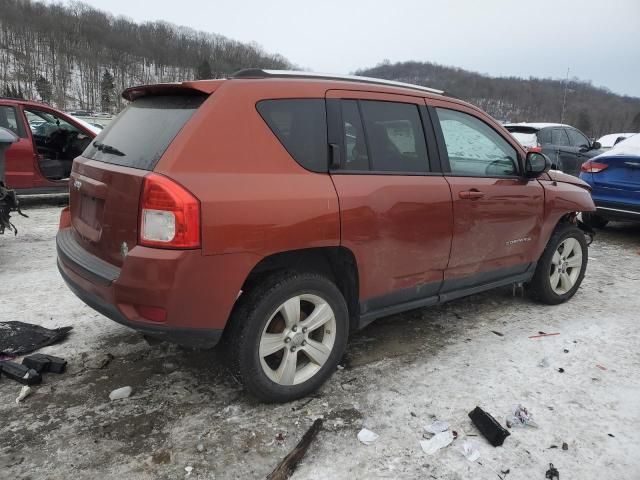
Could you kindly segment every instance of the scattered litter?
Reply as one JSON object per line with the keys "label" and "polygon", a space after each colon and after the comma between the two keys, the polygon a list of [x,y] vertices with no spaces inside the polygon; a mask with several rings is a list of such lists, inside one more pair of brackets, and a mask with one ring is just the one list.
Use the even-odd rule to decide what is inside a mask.
{"label": "scattered litter", "polygon": [[53,344],[65,339],[73,327],[65,327],[54,329],[48,329],[38,325],[15,321],[8,322],[0,322],[0,354],[5,355],[13,355],[18,356],[27,354],[46,346]]}
{"label": "scattered litter", "polygon": [[564,373],[565,372],[564,368],[561,367],[556,370],[560,373]]}
{"label": "scattered litter", "polygon": [[59,374],[63,373],[66,369],[67,362],[62,358],[50,355],[37,353],[23,358],[22,364],[40,373],[50,372]]}
{"label": "scattered litter", "polygon": [[429,425],[424,426],[424,430],[429,433],[435,434],[443,432],[449,429],[449,424],[448,422],[436,420],[437,421],[435,421]]}
{"label": "scattered litter", "polygon": [[27,397],[31,394],[31,389],[28,385],[24,385],[26,386],[23,386],[17,398],[16,399],[16,403],[20,403],[21,402]]}
{"label": "scattered litter", "polygon": [[491,332],[498,336],[503,337],[504,335],[503,333],[493,330],[491,330]]}
{"label": "scattered litter", "polygon": [[599,364],[594,365],[599,369],[606,372],[607,368]]}
{"label": "scattered litter", "polygon": [[282,443],[285,441],[285,435],[281,432],[280,432],[276,435],[275,439],[277,442]]}
{"label": "scattered litter", "polygon": [[447,446],[453,441],[453,435],[451,431],[447,430],[436,434],[428,440],[424,440],[420,441],[420,445],[422,449],[425,454],[430,455],[434,453],[438,450]]}
{"label": "scattered litter", "polygon": [[506,417],[506,423],[508,428],[515,427],[523,427],[530,426],[528,427],[538,428],[538,424],[533,420],[533,415],[525,407],[520,404],[513,407],[513,413],[509,416]]}
{"label": "scattered litter", "polygon": [[563,442],[562,446],[562,450],[567,451],[568,449],[568,444],[565,442]]}
{"label": "scattered litter", "polygon": [[538,364],[538,366],[545,368],[549,366],[550,365],[548,357],[544,357]]}
{"label": "scattered litter", "polygon": [[566,349],[565,347],[564,352],[565,353],[569,353],[569,349]]}
{"label": "scattered litter", "polygon": [[364,428],[358,433],[357,437],[360,442],[366,445],[369,445],[375,442],[379,437],[379,435],[374,432],[369,430],[365,428]]}
{"label": "scattered litter", "polygon": [[131,395],[132,391],[132,387],[128,386],[127,386],[112,391],[109,396],[110,400],[116,400],[128,398]]}
{"label": "scattered litter", "polygon": [[460,451],[467,460],[472,462],[476,461],[480,457],[480,453],[476,447],[475,442],[469,441],[464,441],[460,447]]}
{"label": "scattered litter", "polygon": [[344,370],[345,367],[344,366],[339,364],[338,366],[337,364],[337,369],[340,370]]}
{"label": "scattered litter", "polygon": [[412,417],[417,417],[417,414],[416,413],[411,411],[410,414]]}
{"label": "scattered litter", "polygon": [[613,437],[611,438],[615,438],[615,436],[613,434],[609,433],[608,432],[608,436]]}
{"label": "scattered litter", "polygon": [[545,478],[551,480],[559,480],[559,474],[558,470],[554,467],[552,463],[549,464],[549,469],[546,473]]}
{"label": "scattered litter", "polygon": [[291,452],[286,456],[284,458],[272,472],[267,476],[267,480],[285,480],[291,477],[300,462],[305,455],[309,447],[322,427],[322,420],[317,418],[314,422]]}
{"label": "scattered litter", "polygon": [[551,445],[551,446],[547,448],[549,449],[556,449],[559,447],[556,445]]}
{"label": "scattered litter", "polygon": [[24,365],[9,361],[0,361],[0,370],[5,376],[14,380],[24,385],[32,385],[41,383],[42,379],[41,375],[36,371]]}
{"label": "scattered litter", "polygon": [[191,475],[192,471],[193,471],[193,467],[192,466],[189,466],[185,467],[185,470],[187,474],[187,476]]}
{"label": "scattered litter", "polygon": [[494,447],[501,446],[506,438],[510,433],[497,422],[491,415],[484,411],[479,407],[474,408],[468,415],[474,424],[483,435]]}
{"label": "scattered litter", "polygon": [[532,339],[550,336],[554,336],[559,335],[561,334],[559,332],[555,333],[551,333],[539,332],[538,335],[534,335],[527,337],[531,339]]}
{"label": "scattered litter", "polygon": [[202,453],[205,451],[205,448],[203,444],[201,443],[199,443],[196,447],[197,452]]}

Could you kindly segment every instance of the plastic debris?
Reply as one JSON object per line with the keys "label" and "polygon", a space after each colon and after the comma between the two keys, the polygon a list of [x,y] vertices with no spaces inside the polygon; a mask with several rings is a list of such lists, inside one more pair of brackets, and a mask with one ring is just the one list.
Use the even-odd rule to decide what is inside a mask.
{"label": "plastic debris", "polygon": [[185,470],[187,474],[187,476],[191,475],[192,471],[193,471],[193,467],[192,466],[189,466],[185,467]]}
{"label": "plastic debris", "polygon": [[429,433],[435,434],[443,432],[449,429],[449,424],[448,422],[436,420],[437,421],[435,421],[429,425],[424,426],[424,430]]}
{"label": "plastic debris", "polygon": [[26,357],[23,359],[22,364],[40,373],[50,372],[59,374],[64,372],[66,369],[67,362],[62,358],[46,354],[37,353]]}
{"label": "plastic debris", "polygon": [[568,449],[568,444],[565,442],[563,442],[562,446],[562,450],[567,451]]}
{"label": "plastic debris", "polygon": [[31,388],[27,385],[26,385],[22,387],[20,392],[17,398],[16,399],[16,403],[20,403],[21,402],[27,397],[31,394]]}
{"label": "plastic debris", "polygon": [[551,480],[559,480],[559,474],[558,470],[554,467],[552,463],[549,463],[549,468],[546,473],[545,478]]}
{"label": "plastic debris", "polygon": [[131,395],[132,391],[132,387],[128,386],[127,386],[112,391],[109,396],[110,400],[116,400],[128,398]]}
{"label": "plastic debris", "polygon": [[422,449],[425,454],[430,455],[434,453],[438,450],[447,446],[453,441],[453,435],[451,431],[447,430],[436,434],[428,440],[424,440],[420,441],[420,445]]}
{"label": "plastic debris", "polygon": [[560,335],[560,333],[559,332],[555,333],[546,333],[541,331],[537,334],[539,335],[534,335],[527,337],[531,339],[546,337],[549,336],[553,336]]}
{"label": "plastic debris", "polygon": [[497,422],[491,415],[484,411],[479,407],[477,407],[472,411],[468,415],[474,424],[483,435],[494,447],[501,446],[506,438],[511,434]]}
{"label": "plastic debris", "polygon": [[480,453],[477,448],[475,442],[469,441],[464,441],[460,447],[460,451],[467,460],[473,462],[479,459]]}
{"label": "plastic debris", "polygon": [[550,366],[548,365],[550,365],[548,357],[544,357],[538,364],[538,366],[545,368]]}
{"label": "plastic debris", "polygon": [[556,370],[560,373],[564,373],[565,369],[564,371],[564,368],[561,367]]}
{"label": "plastic debris", "polygon": [[491,332],[498,336],[503,337],[504,335],[503,333],[493,330],[491,330]]}
{"label": "plastic debris", "polygon": [[525,407],[520,404],[513,407],[513,413],[506,417],[506,423],[508,428],[515,427],[525,427],[527,426],[535,428],[539,427],[537,423],[533,419],[533,415]]}
{"label": "plastic debris", "polygon": [[366,445],[369,445],[375,442],[379,437],[379,435],[374,432],[369,430],[365,428],[364,428],[358,433],[357,437],[360,442]]}
{"label": "plastic debris", "polygon": [[594,365],[599,369],[606,372],[607,368],[599,364]]}
{"label": "plastic debris", "polygon": [[8,378],[10,378],[24,385],[32,385],[41,383],[42,379],[40,374],[36,371],[24,365],[9,361],[0,361],[0,371]]}

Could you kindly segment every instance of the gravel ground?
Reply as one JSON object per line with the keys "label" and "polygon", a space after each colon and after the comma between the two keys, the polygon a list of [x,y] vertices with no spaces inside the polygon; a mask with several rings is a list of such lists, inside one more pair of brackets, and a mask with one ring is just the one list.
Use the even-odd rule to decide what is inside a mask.
{"label": "gravel ground", "polygon": [[[504,288],[437,307],[384,318],[352,337],[344,365],[315,396],[286,405],[261,405],[248,396],[224,369],[216,351],[192,351],[165,344],[150,346],[139,334],[114,323],[84,305],[67,290],[56,270],[54,238],[60,205],[58,200],[28,204],[29,219],[16,219],[20,235],[0,237],[0,294],[3,320],[20,320],[50,327],[72,325],[75,330],[65,342],[42,350],[65,357],[69,362],[68,373],[48,376],[21,405],[14,402],[21,386],[3,377],[0,381],[0,478],[96,479],[264,478],[297,442],[316,417],[324,418],[324,426],[293,479],[431,478],[436,479],[543,479],[552,462],[563,479],[632,479],[640,473],[640,362],[638,325],[640,266],[640,227],[616,223],[598,235],[590,251],[588,272],[581,289],[569,303],[555,307],[541,306]],[[466,415],[478,404],[503,423],[513,404],[528,406],[540,428],[513,428],[503,447],[493,448],[476,430]],[[448,447],[429,456],[422,453],[423,426],[437,419],[449,422],[459,437]],[[465,440],[473,442],[481,454],[476,462],[467,461],[459,450]],[[364,446],[355,438],[363,426],[380,434],[375,444]],[[108,396],[114,388],[132,385],[132,398],[110,402]],[[540,331],[560,333],[556,336],[529,339]],[[537,365],[547,356],[549,367]]]}

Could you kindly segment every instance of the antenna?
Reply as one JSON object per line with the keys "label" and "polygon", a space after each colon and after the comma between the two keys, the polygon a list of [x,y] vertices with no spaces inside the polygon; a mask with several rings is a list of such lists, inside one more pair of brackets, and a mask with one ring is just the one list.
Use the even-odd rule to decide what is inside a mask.
{"label": "antenna", "polygon": [[566,103],[567,93],[569,74],[570,69],[568,67],[566,77],[564,84],[564,88],[563,101],[561,115],[560,123],[564,125],[564,119]]}

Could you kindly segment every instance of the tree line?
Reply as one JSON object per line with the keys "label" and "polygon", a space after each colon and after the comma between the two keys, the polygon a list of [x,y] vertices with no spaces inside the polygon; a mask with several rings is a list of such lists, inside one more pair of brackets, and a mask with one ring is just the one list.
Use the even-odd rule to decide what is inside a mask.
{"label": "tree line", "polygon": [[366,76],[400,81],[427,86],[443,90],[449,95],[462,99],[478,106],[497,119],[506,122],[549,122],[570,124],[593,137],[615,132],[640,132],[640,98],[617,95],[606,89],[595,87],[589,82],[571,78],[568,82],[552,79],[504,77],[496,78],[465,70],[426,62],[403,62],[393,63],[385,61],[372,68],[359,70],[355,74]]}
{"label": "tree line", "polygon": [[256,43],[248,44],[232,40],[220,35],[202,32],[160,21],[137,23],[123,17],[117,17],[77,1],[67,5],[56,3],[47,4],[30,0],[0,0],[0,95],[17,96],[45,101],[63,109],[72,108],[109,111],[118,111],[122,106],[122,100],[118,94],[121,90],[136,84],[192,80],[196,78],[217,78],[246,67],[273,68],[289,68],[289,62],[281,55],[265,53]]}

